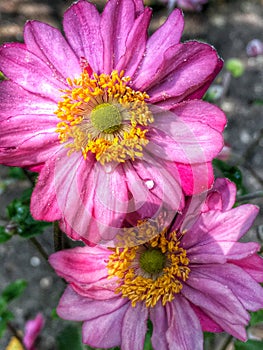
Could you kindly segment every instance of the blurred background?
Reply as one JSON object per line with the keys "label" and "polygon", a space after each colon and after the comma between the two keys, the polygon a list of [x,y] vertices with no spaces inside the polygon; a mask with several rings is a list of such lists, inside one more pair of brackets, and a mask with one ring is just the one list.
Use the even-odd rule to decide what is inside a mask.
{"label": "blurred background", "polygon": [[[228,124],[225,132],[226,148],[220,159],[227,163],[215,162],[215,169],[218,175],[228,176],[239,185],[239,203],[249,202],[261,206],[261,212],[247,238],[263,242],[263,220],[262,216],[263,202],[262,196],[263,180],[263,54],[258,43],[263,41],[263,0],[209,0],[197,11],[185,10],[185,29],[182,41],[196,39],[213,45],[225,62],[225,66],[205,98],[221,107],[228,117]],[[69,323],[56,318],[54,311],[64,287],[64,283],[58,279],[32,242],[17,235],[4,244],[0,244],[0,291],[11,281],[22,278],[28,281],[28,285],[24,293],[10,305],[15,318],[12,322],[17,329],[23,330],[25,322],[40,312],[45,316],[46,323],[37,347],[40,350],[50,350],[61,349],[56,341],[57,337]],[[0,0],[0,43],[23,41],[23,26],[27,20],[34,19],[42,21],[61,29],[61,21],[64,12],[72,2],[60,0]],[[30,180],[21,173],[0,166],[0,225],[5,226],[9,223],[5,207],[13,200],[21,195],[23,191],[31,186]],[[153,8],[153,15],[150,31],[156,30],[165,20],[174,2],[146,0],[145,4]],[[54,250],[52,227],[50,227],[37,237],[49,255]],[[207,349],[221,350],[228,339],[225,334],[207,341]],[[11,333],[7,331],[0,341],[0,349],[5,349],[11,338]],[[105,1],[92,1],[102,10]],[[262,338],[263,331],[259,326],[258,335]],[[233,345],[229,341],[228,350],[233,349]],[[69,346],[62,349],[78,350]],[[260,42],[249,43],[256,38]]]}

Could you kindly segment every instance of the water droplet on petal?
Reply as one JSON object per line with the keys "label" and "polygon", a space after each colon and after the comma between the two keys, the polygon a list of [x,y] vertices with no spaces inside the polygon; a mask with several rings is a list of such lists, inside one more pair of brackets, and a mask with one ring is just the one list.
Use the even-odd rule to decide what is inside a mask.
{"label": "water droplet on petal", "polygon": [[153,180],[152,179],[148,179],[144,181],[144,182],[146,186],[149,190],[153,189],[153,188],[155,184]]}
{"label": "water droplet on petal", "polygon": [[113,169],[111,165],[112,164],[105,164],[104,167],[104,171],[107,173],[111,173]]}

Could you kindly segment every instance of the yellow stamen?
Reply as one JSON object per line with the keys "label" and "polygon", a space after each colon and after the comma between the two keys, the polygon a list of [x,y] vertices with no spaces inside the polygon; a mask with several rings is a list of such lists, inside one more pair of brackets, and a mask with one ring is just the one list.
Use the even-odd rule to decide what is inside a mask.
{"label": "yellow stamen", "polygon": [[[149,241],[146,249],[145,245],[122,249],[116,248],[113,254],[110,255],[108,265],[107,264],[109,277],[119,277],[119,284],[116,289],[116,293],[121,293],[123,297],[128,297],[131,301],[133,307],[138,302],[145,302],[146,307],[154,307],[160,299],[163,305],[172,301],[178,293],[182,290],[183,286],[182,282],[187,280],[190,272],[189,264],[189,260],[186,255],[186,251],[180,247],[180,242],[176,236],[176,232],[169,233],[169,240],[167,237],[165,230],[160,234]],[[156,265],[155,274],[153,270],[149,271],[143,269],[139,258],[149,250],[152,251],[158,251],[158,259],[160,259],[160,254],[164,254],[160,261],[162,265],[165,258],[165,265],[160,272],[159,269],[160,264]]]}
{"label": "yellow stamen", "polygon": [[153,122],[153,117],[145,101],[149,96],[144,92],[136,91],[128,86],[129,77],[124,77],[124,72],[113,71],[110,75],[104,74],[97,75],[95,72],[91,77],[85,69],[79,78],[72,80],[68,77],[67,81],[69,88],[63,91],[62,99],[58,104],[58,108],[55,114],[62,121],[58,123],[56,131],[58,132],[60,143],[66,143],[65,146],[69,148],[69,154],[75,151],[81,151],[85,160],[89,151],[95,154],[97,160],[104,164],[107,162],[124,162],[128,159],[142,158],[143,154],[143,149],[149,141],[146,136],[148,130],[147,126]]}

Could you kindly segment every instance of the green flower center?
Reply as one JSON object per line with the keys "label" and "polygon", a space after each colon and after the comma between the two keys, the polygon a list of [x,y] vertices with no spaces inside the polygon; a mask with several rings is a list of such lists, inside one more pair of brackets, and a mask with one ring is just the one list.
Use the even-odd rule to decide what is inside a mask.
{"label": "green flower center", "polygon": [[90,118],[91,122],[94,127],[101,132],[108,134],[111,134],[119,130],[121,126],[122,118],[121,114],[118,108],[115,106],[109,103],[103,103],[98,105],[91,111]]}
{"label": "green flower center", "polygon": [[142,269],[148,273],[153,274],[161,272],[165,266],[166,258],[165,254],[162,253],[161,250],[157,249],[148,249],[142,253],[139,260],[140,266]]}

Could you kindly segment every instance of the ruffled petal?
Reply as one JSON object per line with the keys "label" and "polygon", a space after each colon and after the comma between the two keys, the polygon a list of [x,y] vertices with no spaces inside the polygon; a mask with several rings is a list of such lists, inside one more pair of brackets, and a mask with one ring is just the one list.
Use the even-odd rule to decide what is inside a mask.
{"label": "ruffled petal", "polygon": [[53,115],[34,115],[17,115],[3,121],[0,121],[0,162],[5,165],[14,166],[27,167],[39,164],[44,162],[53,156],[59,146],[58,134],[55,132],[57,123],[57,118]]}
{"label": "ruffled petal", "polygon": [[152,12],[150,8],[145,8],[144,12],[136,19],[132,28],[128,36],[125,44],[126,48],[125,52],[117,64],[116,69],[119,71],[124,70],[125,75],[132,77],[136,71],[142,59],[146,47],[148,26],[150,21]]}
{"label": "ruffled petal", "polygon": [[200,323],[198,318],[188,302],[185,298],[177,294],[175,298],[171,303],[167,303],[165,307],[167,315],[168,329],[166,332],[166,336],[169,346],[169,350],[190,350],[188,349],[203,350],[203,335]]}
{"label": "ruffled petal", "polygon": [[26,47],[20,44],[6,44],[0,47],[0,68],[4,75],[14,82],[21,86],[26,90],[56,102],[61,98],[61,89],[65,89],[67,87],[64,80],[61,80],[61,77],[56,75],[52,69],[43,61],[32,53],[26,49]]}
{"label": "ruffled petal", "polygon": [[244,341],[246,340],[246,334],[245,327],[249,320],[249,315],[248,313],[238,299],[226,284],[222,284],[214,280],[207,278],[203,278],[198,274],[196,273],[196,269],[191,269],[191,276],[184,285],[181,292],[190,302],[200,307],[204,312],[227,332]]}
{"label": "ruffled petal", "polygon": [[104,300],[93,300],[79,295],[69,286],[65,291],[61,298],[57,309],[58,315],[62,318],[67,320],[80,321],[88,321],[113,312],[120,309],[123,305],[127,304],[127,299],[118,296],[114,299]]}
{"label": "ruffled petal", "polygon": [[0,112],[0,120],[3,121],[17,115],[27,115],[31,114],[36,115],[38,114],[43,115],[52,115],[57,108],[57,104],[50,100],[27,91],[20,86],[10,81],[7,80],[0,83],[0,103],[1,107]]}
{"label": "ruffled petal", "polygon": [[238,260],[229,260],[229,262],[241,267],[243,269],[258,282],[263,282],[263,259],[260,255],[255,254],[254,255],[246,257],[246,258]]}
{"label": "ruffled petal", "polygon": [[147,330],[147,326],[148,310],[144,303],[137,303],[135,307],[132,307],[130,303],[123,319],[121,348],[123,350],[139,350],[143,349],[144,345],[144,341]]}
{"label": "ruffled petal", "polygon": [[100,15],[95,6],[92,4],[84,0],[80,0],[72,5],[65,13],[63,24],[65,34],[68,41],[74,51],[79,58],[83,57],[87,60],[93,70],[94,71],[99,74],[103,72],[103,43],[100,30]]}
{"label": "ruffled petal", "polygon": [[206,200],[202,209],[202,211],[217,210],[226,211],[231,209],[234,205],[236,198],[236,187],[234,183],[233,183],[229,180],[225,178],[217,178],[212,188],[207,195],[207,196]]}
{"label": "ruffled petal", "polygon": [[254,220],[258,213],[258,207],[250,204],[246,204],[225,212],[213,211],[201,214],[198,219],[182,238],[182,244],[185,249],[188,249],[197,245],[212,242],[231,242],[235,243],[237,241],[246,233],[253,223]]}
{"label": "ruffled petal", "polygon": [[150,310],[150,318],[153,324],[153,331],[151,339],[152,344],[154,349],[170,350],[169,349],[168,343],[165,334],[168,328],[166,309],[159,300],[156,305],[152,308]]}
{"label": "ruffled petal", "polygon": [[25,26],[24,33],[24,38],[27,49],[43,60],[43,61],[48,62],[49,67],[53,70],[56,75],[61,75],[61,79],[69,77],[72,79],[78,77],[81,72],[78,58],[76,56],[64,38],[59,30],[47,24],[36,21],[28,21]]}
{"label": "ruffled petal", "polygon": [[146,46],[145,54],[140,66],[136,75],[135,82],[136,86],[143,86],[148,83],[149,79],[156,71],[156,66],[160,66],[162,63],[164,54],[167,49],[179,43],[182,33],[184,25],[183,16],[181,10],[175,9],[170,15],[163,25],[156,30],[153,34],[148,40]]}
{"label": "ruffled petal", "polygon": [[119,346],[121,342],[121,332],[123,320],[124,315],[129,305],[130,304],[126,303],[119,308],[110,313],[101,316],[91,320],[84,322],[82,329],[82,337],[83,343],[98,348],[109,348]]}
{"label": "ruffled petal", "polygon": [[209,45],[193,41],[182,44],[175,45],[166,50],[160,63],[156,65],[154,61],[152,65],[155,66],[155,70],[144,83],[141,83],[138,76],[133,85],[137,89],[146,90],[150,97],[149,103],[157,103],[161,106],[168,106],[171,108],[172,104],[180,102],[192,95],[192,99],[203,97],[201,96],[196,96],[204,92],[204,87],[208,88],[208,82],[211,83],[211,79],[215,77],[218,72],[218,62],[221,62],[217,55],[216,51]]}
{"label": "ruffled petal", "polygon": [[216,106],[204,101],[200,100],[189,100],[191,101],[186,101],[176,104],[171,110],[181,121],[187,124],[193,122],[197,122],[202,123],[220,132],[223,131],[226,124],[226,117],[224,113],[221,109]]}
{"label": "ruffled petal", "polygon": [[195,277],[201,276],[209,279],[217,281],[223,285],[225,285],[229,288],[242,304],[244,308],[250,311],[256,311],[263,307],[263,288],[246,272],[241,268],[232,264],[225,264],[221,265],[218,264],[214,265],[209,265],[200,267],[190,271],[195,271]]}

